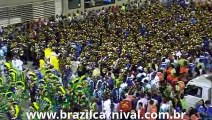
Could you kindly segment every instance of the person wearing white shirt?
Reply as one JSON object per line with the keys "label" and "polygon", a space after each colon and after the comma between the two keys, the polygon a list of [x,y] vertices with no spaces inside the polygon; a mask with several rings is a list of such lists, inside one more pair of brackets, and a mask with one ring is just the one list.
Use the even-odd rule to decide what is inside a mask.
{"label": "person wearing white shirt", "polygon": [[12,61],[12,65],[14,68],[18,68],[16,67],[17,65],[17,58],[15,56]]}
{"label": "person wearing white shirt", "polygon": [[151,85],[149,84],[147,79],[145,79],[144,82],[144,86],[146,91],[150,91],[151,89]]}
{"label": "person wearing white shirt", "polygon": [[150,84],[152,88],[154,86],[157,88],[159,88],[159,82],[160,80],[158,75],[154,75],[156,76],[151,80]]}
{"label": "person wearing white shirt", "polygon": [[4,58],[4,52],[1,48],[0,50],[0,57],[3,58]]}
{"label": "person wearing white shirt", "polygon": [[178,60],[176,59],[174,59],[174,64],[178,64]]}
{"label": "person wearing white shirt", "polygon": [[165,63],[169,64],[170,62],[170,60],[169,59],[165,59]]}
{"label": "person wearing white shirt", "polygon": [[138,73],[136,77],[137,79],[141,79],[141,80],[148,75],[144,72],[139,72],[141,73]]}
{"label": "person wearing white shirt", "polygon": [[188,5],[190,4],[190,0],[185,0],[185,4]]}
{"label": "person wearing white shirt", "polygon": [[110,115],[111,117],[111,105],[112,103],[110,99],[109,100],[109,95],[106,95],[105,97],[105,101],[103,101],[103,112],[104,112],[106,116],[106,120],[111,120]]}
{"label": "person wearing white shirt", "polygon": [[17,61],[17,69],[21,71],[23,71],[23,60],[22,62],[19,58]]}
{"label": "person wearing white shirt", "polygon": [[22,71],[23,69],[23,63],[18,57],[18,60],[15,56],[14,59],[12,61],[12,66],[16,69]]}
{"label": "person wearing white shirt", "polygon": [[160,109],[159,112],[163,113],[167,113],[168,112],[169,114],[170,110],[170,102],[165,100],[165,102],[163,99],[163,103],[160,105]]}
{"label": "person wearing white shirt", "polygon": [[144,95],[142,96],[141,97],[138,101],[137,104],[137,108],[136,106],[137,110],[139,107],[139,103],[143,103],[143,108],[144,106],[145,110],[148,104],[148,102],[147,97],[146,99]]}
{"label": "person wearing white shirt", "polygon": [[176,54],[176,56],[180,58],[182,55],[181,51],[177,51]]}
{"label": "person wearing white shirt", "polygon": [[71,69],[74,75],[76,73],[78,68],[80,64],[80,62],[78,61],[72,61],[71,64]]}
{"label": "person wearing white shirt", "polygon": [[126,88],[127,87],[127,83],[123,83],[119,86],[123,89],[122,90]]}
{"label": "person wearing white shirt", "polygon": [[4,67],[5,61],[6,60],[2,59],[0,61],[0,68],[2,73],[4,73]]}
{"label": "person wearing white shirt", "polygon": [[1,35],[4,31],[3,27],[1,25],[0,27],[0,33]]}

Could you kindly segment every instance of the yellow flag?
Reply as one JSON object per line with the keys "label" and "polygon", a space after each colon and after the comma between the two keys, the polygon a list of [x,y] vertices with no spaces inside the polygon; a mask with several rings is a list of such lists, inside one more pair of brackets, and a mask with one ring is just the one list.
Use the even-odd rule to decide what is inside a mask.
{"label": "yellow flag", "polygon": [[59,70],[59,61],[57,57],[55,56],[51,56],[50,61],[50,62],[54,67],[56,70]]}
{"label": "yellow flag", "polygon": [[52,50],[50,48],[46,48],[44,52],[45,56],[45,58],[48,58],[46,59],[50,58]]}

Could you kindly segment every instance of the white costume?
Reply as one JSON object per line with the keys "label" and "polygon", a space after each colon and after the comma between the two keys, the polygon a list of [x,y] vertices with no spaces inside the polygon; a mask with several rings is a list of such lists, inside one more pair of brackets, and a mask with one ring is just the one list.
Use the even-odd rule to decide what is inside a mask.
{"label": "white costume", "polygon": [[103,112],[104,112],[106,116],[106,120],[111,120],[110,115],[111,117],[111,104],[112,104],[110,99],[109,99],[103,102]]}
{"label": "white costume", "polygon": [[23,62],[19,59],[14,59],[16,60],[12,60],[12,66],[16,69],[22,71],[23,69]]}

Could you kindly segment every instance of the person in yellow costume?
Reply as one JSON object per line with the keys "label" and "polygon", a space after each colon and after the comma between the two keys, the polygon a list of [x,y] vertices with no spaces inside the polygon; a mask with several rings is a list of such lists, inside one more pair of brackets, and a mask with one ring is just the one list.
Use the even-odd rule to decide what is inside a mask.
{"label": "person in yellow costume", "polygon": [[31,80],[36,80],[37,78],[36,74],[34,72],[30,71],[27,72],[27,77]]}
{"label": "person in yellow costume", "polygon": [[42,59],[39,60],[40,65],[39,63],[40,69],[46,68],[45,67],[45,61]]}
{"label": "person in yellow costume", "polygon": [[52,50],[50,48],[47,48],[44,50],[45,58],[49,59],[47,58],[50,58]]}
{"label": "person in yellow costume", "polygon": [[33,102],[31,106],[30,105],[30,110],[34,112],[37,111],[39,111],[40,108],[38,103],[37,102]]}
{"label": "person in yellow costume", "polygon": [[7,70],[8,70],[12,67],[11,64],[12,63],[6,62],[4,65]]}
{"label": "person in yellow costume", "polygon": [[[50,64],[52,64],[56,70],[59,70],[59,61],[57,57],[57,54],[49,48],[46,48],[44,51],[45,57],[46,59],[50,59],[49,63],[50,61]],[[40,68],[43,68],[45,66],[45,62],[49,62],[47,61],[45,61],[41,59],[40,62]]]}
{"label": "person in yellow costume", "polygon": [[51,56],[50,58],[50,62],[54,67],[56,70],[59,70],[59,61],[57,57],[58,56]]}
{"label": "person in yellow costume", "polygon": [[2,77],[0,77],[0,87],[2,87],[4,83],[4,79],[3,81]]}
{"label": "person in yellow costume", "polygon": [[14,102],[10,108],[10,114],[12,118],[12,119],[17,120],[15,119],[20,119],[21,115],[21,109],[19,105],[15,102]]}
{"label": "person in yellow costume", "polygon": [[10,69],[9,72],[10,80],[14,82],[17,80],[17,71],[14,69]]}
{"label": "person in yellow costume", "polygon": [[99,68],[95,68],[93,71],[93,75],[91,76],[96,77],[100,76],[100,69]]}
{"label": "person in yellow costume", "polygon": [[121,7],[121,11],[125,12],[126,10],[126,5],[124,3]]}

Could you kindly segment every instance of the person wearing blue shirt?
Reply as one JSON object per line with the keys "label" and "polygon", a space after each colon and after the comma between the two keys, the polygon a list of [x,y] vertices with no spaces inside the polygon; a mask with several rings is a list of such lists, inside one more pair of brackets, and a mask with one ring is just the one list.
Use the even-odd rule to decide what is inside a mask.
{"label": "person wearing blue shirt", "polygon": [[113,89],[116,82],[115,81],[112,77],[109,77],[107,80],[107,82],[109,85],[110,90],[112,90]]}
{"label": "person wearing blue shirt", "polygon": [[89,89],[91,93],[93,93],[95,88],[95,83],[91,78],[89,81]]}
{"label": "person wearing blue shirt", "polygon": [[182,8],[186,8],[187,6],[186,0],[181,0],[181,3],[180,4]]}
{"label": "person wearing blue shirt", "polygon": [[112,98],[114,105],[113,111],[116,112],[121,98],[120,95],[121,97],[120,93],[121,94],[119,91],[119,88],[117,86],[113,88],[115,89],[112,90]]}
{"label": "person wearing blue shirt", "polygon": [[203,41],[203,42],[202,45],[203,43],[203,48],[209,48],[210,40],[206,37],[202,37]]}
{"label": "person wearing blue shirt", "polygon": [[95,89],[93,93],[93,95],[96,99],[96,109],[98,112],[102,111],[102,98],[101,91],[97,89]]}
{"label": "person wearing blue shirt", "polygon": [[162,62],[160,65],[160,69],[163,70],[168,68],[168,66],[166,62],[165,61],[165,57],[164,59],[163,57]]}
{"label": "person wearing blue shirt", "polygon": [[199,113],[202,119],[204,119],[205,115],[207,109],[205,105],[204,100],[200,100],[198,103],[198,105],[196,107],[197,112]]}
{"label": "person wearing blue shirt", "polygon": [[212,106],[211,101],[207,100],[205,103],[205,104],[207,108],[206,113],[206,118],[205,116],[204,120],[211,120],[212,118]]}
{"label": "person wearing blue shirt", "polygon": [[172,1],[173,0],[167,0],[166,4],[166,8],[168,12],[169,11],[171,7]]}
{"label": "person wearing blue shirt", "polygon": [[131,63],[127,63],[126,66],[127,69],[129,70],[131,67]]}
{"label": "person wearing blue shirt", "polygon": [[193,26],[194,25],[198,22],[197,21],[193,16],[190,20],[190,22]]}
{"label": "person wearing blue shirt", "polygon": [[195,64],[192,62],[190,62],[189,65],[189,70],[192,74],[194,72],[195,68]]}
{"label": "person wearing blue shirt", "polygon": [[140,32],[141,36],[143,36],[144,37],[146,32],[147,32],[146,28],[147,27],[143,26],[140,28]]}
{"label": "person wearing blue shirt", "polygon": [[7,51],[7,46],[5,45],[2,46],[2,51],[4,52],[4,56],[6,56],[8,49]]}
{"label": "person wearing blue shirt", "polygon": [[206,64],[205,63],[206,57],[204,55],[200,55],[199,58],[199,62]]}
{"label": "person wearing blue shirt", "polygon": [[207,52],[205,52],[204,55],[205,55],[205,59],[204,64],[207,70],[208,69],[209,71],[210,67],[210,57],[211,57],[209,53]]}
{"label": "person wearing blue shirt", "polygon": [[133,86],[134,84],[133,79],[131,77],[127,77],[126,82],[128,86]]}

